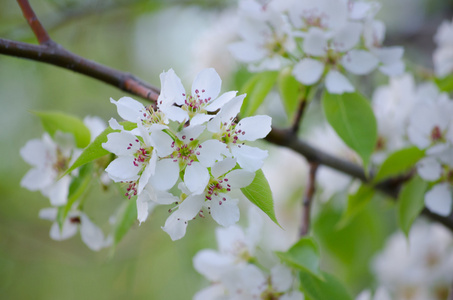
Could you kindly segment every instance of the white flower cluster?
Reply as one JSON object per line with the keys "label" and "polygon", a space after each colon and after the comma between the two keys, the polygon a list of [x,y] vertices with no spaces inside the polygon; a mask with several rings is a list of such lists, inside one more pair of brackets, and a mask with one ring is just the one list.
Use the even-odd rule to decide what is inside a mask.
{"label": "white flower cluster", "polygon": [[137,128],[127,132],[114,118],[110,122],[110,127],[120,131],[108,134],[108,140],[102,147],[118,156],[106,169],[112,181],[128,183],[126,197],[137,196],[138,220],[143,223],[154,206],[175,204],[163,228],[173,240],[180,239],[185,235],[187,223],[198,215],[204,216],[203,209],[207,209],[216,222],[223,226],[230,226],[239,220],[238,200],[229,192],[247,186],[253,181],[256,171],[261,168],[263,161],[267,156],[267,151],[243,144],[247,141],[254,141],[267,135],[271,129],[271,118],[267,116],[256,116],[245,118],[236,123],[236,117],[240,110],[245,95],[236,96],[237,92],[231,91],[220,95],[221,79],[213,68],[202,70],[195,78],[190,93],[186,92],[179,78],[172,69],[160,75],[161,90],[156,109],[144,106],[132,98],[124,97],[117,101],[111,100],[117,106],[118,114],[125,120],[137,124]]}
{"label": "white flower cluster", "polygon": [[377,68],[386,75],[392,76],[401,74],[404,70],[402,59],[403,47],[381,47],[385,34],[385,25],[374,18],[380,7],[378,3],[365,1],[325,0],[312,1],[308,0],[273,0],[263,5],[255,0],[244,0],[240,2],[239,13],[241,17],[240,34],[242,41],[231,44],[230,49],[232,53],[239,61],[247,63],[251,71],[278,70],[285,66],[293,66],[293,74],[298,81],[306,85],[312,85],[318,83],[324,77],[326,89],[331,93],[340,94],[347,92],[353,92],[355,88],[344,74],[346,71],[355,75],[363,75],[368,74]]}
{"label": "white flower cluster", "polygon": [[453,19],[451,22],[445,21],[440,25],[435,36],[434,35],[434,40],[438,46],[433,54],[433,59],[435,72],[437,76],[441,78],[453,72]]}
{"label": "white flower cluster", "polygon": [[[258,245],[261,236],[262,220],[256,211],[249,210],[249,226],[245,232],[241,227],[234,225],[227,228],[218,228],[216,232],[218,251],[207,249],[198,252],[193,259],[195,269],[213,283],[210,286],[200,291],[194,296],[193,300],[232,300],[269,299],[292,300],[303,300],[303,295],[297,288],[297,278],[293,273],[291,269],[275,260],[269,263],[257,255]],[[267,272],[256,265],[269,267]]]}
{"label": "white flower cluster", "polygon": [[436,213],[443,216],[449,216],[452,210],[453,174],[453,101],[449,98],[447,94],[438,94],[437,97],[425,100],[431,100],[420,104],[415,107],[411,116],[408,131],[409,138],[411,142],[421,149],[426,149],[426,157],[421,160],[417,165],[417,169],[418,173],[423,179],[432,183],[430,190],[425,195],[425,204],[427,208]]}
{"label": "white flower cluster", "polygon": [[[384,250],[375,258],[373,270],[377,276],[378,283],[381,287],[380,296],[375,295],[374,300],[388,300],[392,299],[405,300],[422,300],[429,299],[436,300],[447,299],[453,277],[453,238],[450,232],[445,228],[438,224],[431,224],[420,222],[413,225],[408,239],[400,232],[396,233],[390,237]],[[364,296],[359,300],[371,299]]]}
{"label": "white flower cluster", "polygon": [[389,153],[407,146],[414,145],[425,151],[426,155],[417,165],[418,174],[425,180],[432,183],[429,190],[425,196],[425,203],[427,208],[436,213],[443,216],[448,216],[451,212],[453,184],[453,117],[453,102],[446,93],[441,93],[433,83],[423,83],[416,86],[412,75],[406,74],[404,76],[392,78],[389,85],[378,88],[373,97],[373,107],[378,123],[378,132],[379,136],[376,151],[373,156],[373,161],[379,164],[386,158]]}
{"label": "white flower cluster", "polygon": [[[97,251],[111,244],[111,237],[105,237],[101,229],[92,222],[87,215],[78,209],[79,203],[76,201],[71,208],[61,227],[56,220],[57,219],[58,209],[67,204],[69,195],[69,190],[71,182],[78,172],[77,169],[70,174],[61,177],[64,173],[80,154],[83,150],[76,147],[74,136],[69,133],[64,133],[57,131],[53,140],[49,133],[44,133],[42,139],[35,139],[28,141],[24,147],[20,149],[20,154],[26,162],[33,166],[22,179],[21,186],[33,191],[39,190],[45,196],[49,198],[52,207],[43,209],[39,213],[40,218],[54,222],[51,227],[50,233],[50,237],[55,240],[65,240],[75,235],[80,227],[81,238],[90,249]],[[84,122],[90,132],[92,141],[101,132],[105,129],[105,122],[97,117],[85,117]]]}

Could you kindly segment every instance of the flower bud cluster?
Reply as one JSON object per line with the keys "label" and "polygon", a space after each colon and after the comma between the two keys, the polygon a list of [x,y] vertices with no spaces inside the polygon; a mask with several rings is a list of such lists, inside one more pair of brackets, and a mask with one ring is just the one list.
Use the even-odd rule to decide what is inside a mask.
{"label": "flower bud cluster", "polygon": [[132,98],[124,97],[117,101],[111,100],[116,106],[120,117],[136,125],[133,130],[127,130],[114,119],[110,120],[110,126],[118,131],[108,134],[108,140],[102,147],[118,156],[105,170],[113,181],[127,183],[127,190],[125,194],[128,198],[136,196],[138,216],[140,222],[145,221],[150,211],[157,205],[174,205],[168,211],[172,213],[168,218],[163,228],[173,240],[180,239],[185,235],[187,223],[197,216],[204,217],[206,213],[211,215],[218,224],[225,226],[233,225],[239,218],[238,198],[229,192],[246,187],[253,181],[256,171],[261,168],[263,161],[267,156],[267,151],[246,145],[245,141],[254,141],[267,135],[271,129],[271,118],[267,116],[253,116],[237,121],[237,116],[245,96],[233,91],[220,94],[221,80],[214,69],[205,69],[196,76],[190,92],[186,92],[178,76],[171,69],[160,75],[161,91],[156,108],[146,107]]}

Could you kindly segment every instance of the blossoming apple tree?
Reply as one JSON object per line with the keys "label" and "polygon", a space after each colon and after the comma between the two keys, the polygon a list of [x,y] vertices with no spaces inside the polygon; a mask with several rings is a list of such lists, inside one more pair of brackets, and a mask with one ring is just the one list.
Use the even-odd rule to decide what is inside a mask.
{"label": "blossoming apple tree", "polygon": [[[453,23],[448,21],[441,24],[434,38],[437,48],[433,54],[434,70],[418,84],[417,74],[405,72],[404,49],[399,46],[384,46],[385,25],[375,17],[381,6],[376,2],[355,0],[276,0],[270,1],[240,0],[235,14],[237,25],[236,40],[224,45],[243,67],[244,79],[237,91],[222,92],[222,80],[214,68],[207,67],[196,75],[190,88],[186,88],[171,66],[160,74],[160,88],[155,87],[130,74],[119,71],[75,55],[52,40],[36,16],[27,0],[16,0],[38,41],[37,45],[0,38],[0,54],[29,59],[65,68],[114,86],[132,95],[110,100],[106,105],[115,105],[118,113],[107,122],[95,117],[80,119],[64,112],[46,111],[33,112],[39,117],[45,131],[42,137],[28,141],[20,151],[21,156],[32,167],[23,177],[21,185],[48,198],[51,206],[40,211],[39,217],[51,221],[50,238],[60,240],[70,238],[79,231],[83,242],[94,251],[117,245],[131,227],[146,221],[157,206],[168,206],[169,215],[162,227],[172,240],[184,239],[189,222],[212,217],[219,250],[201,249],[193,259],[194,269],[209,281],[210,285],[196,293],[193,299],[353,299],[342,280],[324,269],[321,257],[322,246],[313,233],[313,202],[317,201],[317,210],[322,212],[326,204],[318,190],[327,190],[330,182],[343,182],[343,214],[333,228],[342,228],[363,212],[367,204],[379,194],[394,200],[398,224],[403,234],[393,236],[386,249],[374,262],[379,287],[359,293],[356,299],[453,299],[453,241],[452,237],[453,149]],[[267,144],[285,147],[304,157],[309,165],[307,181],[300,199],[300,220],[292,225],[298,228],[299,236],[289,248],[283,250],[262,245],[261,238],[266,235],[264,223],[270,221],[280,226],[271,189],[262,169],[268,155]],[[111,232],[104,233],[84,211],[85,192],[95,176],[103,185],[118,188],[123,196],[123,208],[115,219]],[[309,107],[320,103],[325,119],[321,132],[309,127],[316,137],[307,139],[300,133]],[[272,124],[271,111],[266,111],[265,99],[276,89],[286,116],[286,127]],[[362,91],[360,79],[377,71],[385,75],[386,85],[376,87],[371,101]],[[338,142],[329,141],[328,150],[317,147],[317,141],[332,135]],[[329,169],[337,171],[329,180],[323,180],[322,172]],[[241,202],[251,202],[248,214],[241,213]],[[248,229],[236,224],[242,217],[248,220]],[[341,156],[340,148],[348,152],[353,160]],[[392,268],[397,268],[395,279],[391,280]],[[415,221],[425,216],[430,223]],[[268,143],[255,143],[262,138]],[[421,239],[434,243],[425,245]]]}

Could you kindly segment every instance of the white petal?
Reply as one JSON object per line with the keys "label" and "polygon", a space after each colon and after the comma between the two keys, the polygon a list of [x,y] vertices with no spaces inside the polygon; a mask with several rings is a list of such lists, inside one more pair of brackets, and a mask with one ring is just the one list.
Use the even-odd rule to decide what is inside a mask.
{"label": "white petal", "polygon": [[356,46],[360,39],[360,36],[363,28],[361,24],[356,22],[347,22],[335,35],[333,39],[334,46],[336,51],[344,52],[349,50]]}
{"label": "white petal", "polygon": [[74,223],[70,222],[69,218],[67,218],[63,224],[61,231],[58,224],[59,223],[55,222],[53,223],[50,230],[50,237],[54,240],[55,240],[59,241],[67,239],[73,236],[77,233],[78,227],[78,225]]}
{"label": "white petal", "polygon": [[333,94],[342,94],[346,92],[352,92],[355,90],[354,88],[346,77],[339,72],[335,70],[330,70],[327,75],[325,80],[325,84],[328,91]]}
{"label": "white petal", "polygon": [[393,47],[385,47],[377,48],[373,49],[373,53],[377,55],[378,58],[383,64],[388,65],[401,61],[402,58],[404,53],[404,47],[395,46]]}
{"label": "white petal", "polygon": [[239,136],[239,140],[255,141],[257,139],[263,138],[268,135],[271,130],[271,124],[272,120],[270,116],[264,115],[254,116],[245,118],[240,121],[236,127],[236,131],[242,130]]}
{"label": "white petal", "polygon": [[229,158],[225,158],[225,159],[214,164],[211,169],[211,172],[214,177],[217,178],[226,173],[235,167],[237,161],[235,160],[237,159]]}
{"label": "white petal", "polygon": [[230,256],[223,255],[213,250],[209,249],[205,249],[198,252],[193,259],[193,264],[196,271],[211,281],[220,281],[224,272],[228,271],[235,263],[234,258]]}
{"label": "white petal", "polygon": [[255,173],[240,169],[236,169],[227,174],[224,181],[229,184],[232,188],[242,188],[247,186],[251,184],[255,176]]}
{"label": "white petal", "polygon": [[123,126],[119,124],[117,120],[113,118],[111,118],[108,122],[109,126],[113,129],[115,130],[119,130],[123,131],[124,129],[124,127]]}
{"label": "white petal", "polygon": [[229,151],[226,145],[218,140],[207,140],[201,144],[201,148],[198,148],[197,153],[197,157],[199,161],[202,165],[206,167],[210,167],[217,161],[221,161],[225,155],[227,155]]}
{"label": "white petal", "polygon": [[280,264],[275,265],[277,266],[272,267],[271,272],[271,280],[272,286],[276,291],[283,292],[287,290],[291,287],[293,277],[290,269]]}
{"label": "white petal", "polygon": [[217,73],[213,68],[210,68],[200,71],[194,80],[192,87],[192,96],[195,97],[200,96],[200,99],[204,99],[213,100],[219,95],[221,87],[221,81],[220,77]]}
{"label": "white petal", "polygon": [[187,220],[184,220],[180,218],[174,213],[168,217],[166,221],[164,226],[162,228],[166,233],[170,235],[171,239],[174,241],[180,239],[185,236],[187,225]]}
{"label": "white petal", "polygon": [[220,300],[225,296],[226,292],[225,287],[222,286],[224,285],[218,284],[211,284],[210,286],[199,291],[194,295],[193,300]]}
{"label": "white petal", "polygon": [[228,48],[234,57],[239,61],[247,63],[251,63],[259,61],[265,57],[267,53],[265,49],[251,43],[245,42],[235,42],[237,43],[229,44]]}
{"label": "white petal", "polygon": [[372,300],[372,295],[370,291],[369,290],[365,290],[361,292],[356,298],[356,300]]}
{"label": "white petal", "polygon": [[39,218],[51,221],[55,221],[57,217],[58,211],[58,209],[54,207],[50,207],[52,208],[45,208],[40,210],[39,213]]}
{"label": "white petal", "polygon": [[209,115],[201,113],[197,113],[190,121],[190,125],[195,126],[197,125],[201,125],[207,122],[213,118],[215,116],[213,115]]}
{"label": "white petal", "polygon": [[442,216],[449,216],[452,210],[452,201],[451,188],[448,183],[440,183],[435,185],[432,189],[425,194],[425,205],[429,210]]}
{"label": "white petal", "polygon": [[205,129],[205,126],[201,125],[199,125],[193,126],[192,125],[184,128],[179,132],[175,135],[181,140],[187,142],[189,142],[190,139],[197,139],[200,135]]}
{"label": "white petal", "polygon": [[321,77],[323,73],[324,69],[324,64],[318,60],[310,58],[304,58],[294,66],[292,73],[298,81],[302,83],[307,85],[311,85],[317,82]]}
{"label": "white petal", "polygon": [[177,162],[175,162],[171,159],[161,159],[163,160],[157,161],[155,170],[154,175],[150,176],[149,183],[156,189],[161,191],[165,191],[173,187],[179,177],[179,166]]}
{"label": "white petal", "polygon": [[162,131],[158,130],[151,133],[151,138],[153,142],[153,145],[157,151],[158,156],[160,157],[164,157],[170,155],[174,150],[171,146],[173,142],[173,139],[166,133]]}
{"label": "white petal", "polygon": [[240,111],[243,101],[246,95],[242,94],[234,98],[224,105],[221,110],[214,118],[209,121],[207,125],[207,129],[211,132],[218,133],[221,129],[221,124],[226,123],[228,124],[223,126],[229,126],[233,120]]}
{"label": "white petal", "polygon": [[144,193],[138,195],[136,202],[137,210],[137,218],[140,223],[140,224],[146,220],[148,216],[148,202],[146,201],[147,197],[148,196]]}
{"label": "white petal", "polygon": [[356,49],[350,51],[342,58],[341,62],[345,69],[354,74],[359,75],[364,75],[369,73],[374,70],[377,66],[379,62],[375,56],[369,52],[364,50],[354,50]]}
{"label": "white petal", "polygon": [[151,157],[149,161],[146,165],[140,177],[138,184],[137,193],[140,194],[148,183],[150,179],[151,176],[155,174],[157,160],[157,156],[155,151],[153,151],[151,155]]}
{"label": "white petal", "polygon": [[179,77],[175,73],[173,69],[169,69],[168,71],[160,74],[161,88],[161,92],[158,98],[158,102],[157,104],[159,108],[165,107],[166,106],[170,106],[175,103],[178,105],[183,105],[186,98],[185,94],[185,90],[183,86]]}
{"label": "white petal", "polygon": [[241,167],[246,170],[251,172],[255,172],[256,170],[260,169],[263,163],[264,159],[268,156],[268,151],[260,149],[255,147],[251,147],[246,145],[240,145],[240,147],[232,147],[231,150],[232,153]]}
{"label": "white petal", "polygon": [[381,286],[377,289],[375,294],[374,296],[374,300],[392,300],[392,299],[389,293],[385,288]]}
{"label": "white petal", "polygon": [[206,108],[207,111],[212,112],[213,112],[221,108],[235,97],[236,97],[237,91],[230,91],[223,94],[219,97],[210,103]]}
{"label": "white petal", "polygon": [[185,172],[184,177],[184,181],[187,187],[193,194],[197,195],[203,193],[209,181],[210,176],[208,171],[206,167],[204,167],[201,163],[197,162],[193,162],[191,165],[187,166]]}
{"label": "white petal", "polygon": [[418,174],[424,179],[428,181],[434,181],[440,178],[440,177],[442,173],[442,168],[439,162],[433,157],[426,157],[418,162],[417,167]]}
{"label": "white petal", "polygon": [[21,183],[20,183],[22,187],[26,188],[31,191],[36,191],[51,185],[57,175],[50,171],[52,170],[46,169],[40,169],[34,168],[30,170],[26,173],[26,175],[22,178]]}
{"label": "white petal", "polygon": [[238,260],[238,259],[242,260],[243,258],[239,257],[243,252],[249,250],[245,248],[247,239],[241,227],[234,225],[227,227],[216,227],[216,238],[219,251],[223,254],[229,256],[236,256],[235,259]]}
{"label": "white petal", "polygon": [[109,174],[109,176],[112,180],[116,182],[123,181],[134,181],[139,178],[138,173],[142,167],[133,165],[134,157],[130,156],[120,156],[113,161],[109,164],[105,171]]}
{"label": "white petal", "polygon": [[105,121],[100,118],[96,116],[86,116],[83,121],[90,131],[91,137],[91,141],[92,141],[101,133],[107,128]]}
{"label": "white petal", "polygon": [[67,199],[69,192],[69,186],[71,181],[71,177],[69,176],[65,176],[50,186],[45,189],[40,191],[46,196],[49,197],[50,203],[54,206],[59,206],[63,205],[67,203]]}
{"label": "white petal", "polygon": [[101,229],[93,223],[91,221],[83,212],[80,216],[81,218],[80,231],[82,240],[91,250],[95,251],[99,251],[103,247],[104,243],[104,235]]}
{"label": "white petal", "polygon": [[315,27],[310,27],[310,28],[303,42],[303,50],[306,54],[316,56],[321,56],[325,55],[327,47],[327,37],[325,33],[322,29]]}
{"label": "white petal", "polygon": [[48,155],[49,155],[49,151],[45,144],[42,140],[38,139],[34,139],[28,141],[25,146],[20,149],[20,154],[25,161],[29,164],[33,166],[41,168],[45,166],[47,161],[49,160]]}
{"label": "white petal", "polygon": [[129,97],[123,97],[116,101],[111,98],[109,101],[117,106],[118,115],[125,120],[136,123],[142,116],[142,115],[146,110],[143,104]]}
{"label": "white petal", "polygon": [[[211,215],[214,220],[219,224],[226,227],[234,224],[238,221],[240,216],[240,212],[237,204],[238,200],[227,197],[225,194],[219,194],[219,197],[213,196],[211,202]],[[224,197],[227,201],[222,201]]]}
{"label": "white petal", "polygon": [[398,76],[403,74],[404,73],[405,65],[403,61],[398,61],[398,62],[388,65],[383,65],[379,67],[379,71],[388,76]]}
{"label": "white petal", "polygon": [[126,155],[131,155],[140,148],[140,142],[137,137],[127,132],[114,132],[107,135],[108,141],[102,144],[102,147],[108,151],[113,153],[119,156]]}
{"label": "white petal", "polygon": [[161,111],[165,114],[167,118],[176,122],[183,123],[185,123],[185,121],[189,120],[189,116],[186,111],[176,106],[167,106],[165,107],[160,107]]}

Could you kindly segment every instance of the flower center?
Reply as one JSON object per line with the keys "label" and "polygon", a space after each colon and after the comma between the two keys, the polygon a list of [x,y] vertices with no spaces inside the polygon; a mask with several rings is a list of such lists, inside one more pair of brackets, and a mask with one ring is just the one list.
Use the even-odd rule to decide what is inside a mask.
{"label": "flower center", "polygon": [[[228,183],[228,179],[226,178],[221,178],[223,177],[216,179],[211,179],[208,184],[207,186],[205,196],[206,194],[206,200],[212,200],[212,196],[214,195],[219,197],[219,193],[225,193],[231,191],[231,187]],[[221,202],[220,200],[218,205],[222,205],[222,201],[227,201],[225,197],[223,197]]]}
{"label": "flower center", "polygon": [[222,130],[220,136],[220,140],[224,143],[228,145],[232,143],[233,144],[237,144],[240,135],[245,135],[245,131],[241,129],[236,129],[237,124],[233,122],[229,127],[226,122],[222,124]]}
{"label": "flower center", "polygon": [[433,142],[437,142],[442,140],[443,139],[443,135],[441,130],[440,130],[439,126],[436,126],[432,129],[431,134],[431,139]]}
{"label": "flower center", "polygon": [[149,126],[153,124],[165,124],[165,119],[164,114],[160,111],[159,110],[155,111],[152,106],[148,106],[145,111],[141,111],[142,113],[142,118],[140,119],[142,123],[142,125],[146,126],[147,125]]}
{"label": "flower center", "polygon": [[199,113],[206,113],[206,110],[204,109],[211,100],[211,97],[205,97],[203,94],[205,93],[205,89],[202,89],[201,92],[197,89],[195,91],[195,95],[190,95],[182,94],[185,98],[186,96],[185,104],[180,108],[187,111],[191,119],[194,116]]}
{"label": "flower center", "polygon": [[187,165],[191,165],[193,161],[197,161],[197,155],[200,155],[200,152],[196,150],[203,147],[199,143],[199,141],[191,138],[186,143],[187,137],[182,135],[182,140],[177,139],[171,143],[171,147],[175,150],[170,156],[174,162],[180,161],[179,162],[181,169]]}
{"label": "flower center", "polygon": [[57,147],[56,152],[56,160],[52,166],[55,171],[59,174],[61,174],[68,169],[69,165],[70,158],[64,155],[59,147]]}

